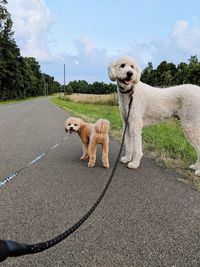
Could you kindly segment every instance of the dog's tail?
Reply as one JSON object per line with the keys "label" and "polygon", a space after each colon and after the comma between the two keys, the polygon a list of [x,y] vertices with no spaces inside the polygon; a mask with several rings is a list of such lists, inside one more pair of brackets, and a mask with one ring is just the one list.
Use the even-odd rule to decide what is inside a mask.
{"label": "dog's tail", "polygon": [[94,126],[95,128],[95,130],[96,132],[104,134],[109,132],[110,124],[108,120],[104,119],[101,119],[97,120],[97,121]]}

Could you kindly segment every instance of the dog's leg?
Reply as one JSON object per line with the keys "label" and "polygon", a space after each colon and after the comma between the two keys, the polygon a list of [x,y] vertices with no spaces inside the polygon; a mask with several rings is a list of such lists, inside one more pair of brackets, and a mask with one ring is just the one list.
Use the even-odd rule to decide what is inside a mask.
{"label": "dog's leg", "polygon": [[196,163],[189,166],[190,169],[195,170],[195,175],[200,176],[200,149],[199,151],[197,150],[196,150],[198,157],[197,162]]}
{"label": "dog's leg", "polygon": [[200,167],[200,163],[199,158],[196,163],[189,166],[189,169],[194,170],[198,170]]}
{"label": "dog's leg", "polygon": [[108,140],[106,140],[102,145],[102,161],[103,165],[105,168],[109,168],[109,164],[108,153],[109,148],[108,147]]}
{"label": "dog's leg", "polygon": [[200,167],[199,169],[195,171],[195,174],[196,176],[200,176]]}
{"label": "dog's leg", "polygon": [[79,159],[82,160],[87,160],[89,157],[88,148],[88,144],[84,143],[83,148],[83,154],[81,158]]}
{"label": "dog's leg", "polygon": [[195,174],[196,176],[200,176],[200,143],[199,141],[199,145],[198,145],[196,150],[197,156],[198,157],[197,161],[195,165],[196,167]]}
{"label": "dog's leg", "polygon": [[187,127],[182,121],[182,125],[184,132],[188,138],[191,144],[194,148],[196,152],[197,156],[197,160],[196,163],[189,166],[190,169],[195,170],[195,175],[200,176],[200,133],[199,131],[200,127],[196,127],[196,125],[195,124],[190,127]]}
{"label": "dog's leg", "polygon": [[195,170],[195,174],[196,176],[200,176],[200,153],[199,151],[199,155],[196,163],[191,165],[190,166],[189,168],[193,170]]}
{"label": "dog's leg", "polygon": [[130,131],[132,138],[132,139],[129,145],[130,146],[130,150],[132,150],[132,156],[133,154],[132,161],[129,162],[127,166],[132,169],[136,169],[139,167],[140,163],[140,161],[143,155],[142,148],[142,138],[141,134],[142,130],[142,127],[139,126],[139,122],[137,126],[137,124],[131,124]]}
{"label": "dog's leg", "polygon": [[[121,160],[120,161],[125,164],[131,161],[132,157],[133,151],[131,144],[130,144],[132,140],[131,139],[131,135],[129,127],[128,126],[125,134],[125,156],[121,157]],[[125,128],[125,124],[123,121],[124,127],[122,128]]]}
{"label": "dog's leg", "polygon": [[90,138],[89,151],[89,158],[88,167],[90,167],[90,168],[94,166],[96,161],[96,151],[97,147],[96,147],[97,145],[95,140],[91,139]]}

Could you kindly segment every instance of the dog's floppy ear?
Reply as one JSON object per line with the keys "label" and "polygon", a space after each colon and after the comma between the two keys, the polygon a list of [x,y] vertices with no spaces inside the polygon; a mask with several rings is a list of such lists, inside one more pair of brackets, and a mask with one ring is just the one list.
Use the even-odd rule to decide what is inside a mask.
{"label": "dog's floppy ear", "polygon": [[64,124],[64,128],[67,133],[68,131],[66,127],[66,123],[67,124],[65,120]]}
{"label": "dog's floppy ear", "polygon": [[136,77],[135,75],[134,83],[137,84],[140,80],[141,75],[141,71],[139,65],[136,63],[134,63],[134,68],[136,72]]}
{"label": "dog's floppy ear", "polygon": [[116,80],[116,76],[115,63],[111,63],[108,68],[108,74],[111,81],[115,81]]}

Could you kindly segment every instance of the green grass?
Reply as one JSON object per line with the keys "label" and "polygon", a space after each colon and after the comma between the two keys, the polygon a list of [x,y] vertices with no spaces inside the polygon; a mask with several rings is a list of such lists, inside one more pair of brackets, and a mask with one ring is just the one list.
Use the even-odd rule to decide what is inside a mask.
{"label": "green grass", "polygon": [[143,130],[144,150],[149,152],[155,153],[159,153],[159,156],[163,155],[166,158],[170,158],[171,160],[182,161],[183,165],[188,165],[196,160],[196,152],[185,137],[179,121],[175,120],[170,121],[151,126],[145,127]]}
{"label": "green grass", "polygon": [[52,102],[67,111],[72,115],[81,117],[86,119],[91,122],[93,122],[100,118],[105,118],[109,120],[111,124],[111,129],[114,131],[121,131],[122,125],[122,123],[120,117],[118,106],[101,105],[84,103],[80,103],[62,100],[56,97],[52,97]]}
{"label": "green grass", "polygon": [[24,99],[22,100],[10,100],[4,101],[0,101],[0,105],[14,104],[17,103],[25,101]]}
{"label": "green grass", "polygon": [[[143,130],[142,136],[143,140],[143,149],[145,154],[155,158],[159,160],[160,162],[164,162],[166,166],[174,169],[177,171],[182,173],[196,181],[196,185],[198,190],[200,190],[200,179],[194,177],[193,172],[188,171],[188,166],[196,161],[196,152],[185,137],[182,129],[178,120],[170,120],[172,121],[164,122],[159,124],[146,127]],[[53,96],[52,102],[65,110],[70,114],[74,116],[82,117],[88,121],[93,122],[100,118],[105,118],[109,120],[111,124],[111,133],[115,138],[120,139],[122,135],[122,122],[120,117],[119,110],[118,106],[101,105],[93,104],[77,103],[69,101],[62,100]]]}
{"label": "green grass", "polygon": [[1,101],[0,100],[0,105],[17,104],[15,103],[23,102],[29,100],[36,99],[34,98],[45,97],[43,96],[39,96],[37,97],[32,97],[24,99],[11,100]]}

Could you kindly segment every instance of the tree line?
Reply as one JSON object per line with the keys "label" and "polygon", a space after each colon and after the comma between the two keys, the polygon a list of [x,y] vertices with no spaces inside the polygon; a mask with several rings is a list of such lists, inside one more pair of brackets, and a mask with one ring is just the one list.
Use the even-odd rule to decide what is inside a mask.
{"label": "tree line", "polygon": [[[183,62],[182,62],[176,66],[174,63],[169,63],[166,61],[162,61],[154,70],[153,65],[150,61],[147,66],[143,71],[141,75],[141,81],[148,84],[152,86],[162,87],[175,86],[173,85],[185,84],[189,83],[199,85],[200,87],[200,63],[197,56],[191,56],[188,64]],[[92,84],[87,83],[85,80],[81,80],[77,81],[71,81],[66,87],[62,86],[62,90],[67,94],[77,93],[96,94],[106,94],[116,92],[117,88],[115,84],[108,84],[101,82],[95,82]]]}
{"label": "tree line", "polygon": [[188,64],[183,62],[179,63],[177,66],[173,63],[169,63],[166,61],[161,62],[154,70],[153,65],[150,61],[147,66],[143,71],[141,77],[141,79],[143,82],[148,84],[152,86],[165,87],[182,84],[186,84],[188,83],[193,84],[200,85],[200,63],[197,56],[191,56],[191,57]]}
{"label": "tree line", "polygon": [[47,74],[41,73],[39,64],[34,57],[25,57],[21,56],[20,51],[17,45],[13,36],[14,32],[12,30],[12,24],[11,16],[7,10],[6,6],[7,4],[7,0],[0,0],[0,100],[15,99],[22,99],[24,98],[49,94],[60,91],[61,86],[58,82],[54,81],[54,77],[50,76]]}
{"label": "tree line", "polygon": [[112,83],[107,84],[103,82],[99,82],[95,81],[95,82],[91,84],[84,80],[80,80],[76,81],[70,81],[67,86],[62,86],[62,89],[65,94],[79,93],[92,94],[109,94],[115,92],[116,92],[117,88],[115,84],[110,84]]}

